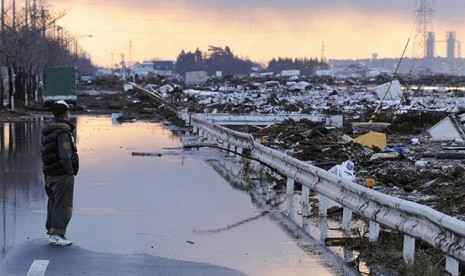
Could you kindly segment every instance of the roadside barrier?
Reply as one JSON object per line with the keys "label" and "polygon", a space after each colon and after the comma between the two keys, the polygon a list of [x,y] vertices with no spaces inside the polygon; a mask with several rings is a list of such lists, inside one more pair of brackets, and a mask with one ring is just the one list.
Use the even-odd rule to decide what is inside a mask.
{"label": "roadside barrier", "polygon": [[414,263],[415,239],[421,240],[438,249],[446,255],[446,270],[453,275],[459,275],[459,261],[465,262],[465,222],[437,211],[429,207],[381,193],[358,184],[338,177],[329,172],[292,157],[284,153],[265,146],[255,141],[252,135],[234,131],[210,122],[199,116],[194,115],[189,119],[194,132],[214,142],[222,144],[222,147],[242,154],[244,148],[249,150],[251,157],[258,160],[283,175],[287,177],[287,194],[293,194],[296,181],[302,184],[302,201],[307,203],[310,189],[319,194],[319,215],[325,217],[327,213],[329,198],[343,206],[342,230],[349,236],[351,228],[352,215],[353,211],[369,221],[369,238],[370,242],[377,242],[381,225],[404,233],[403,259],[408,264]]}
{"label": "roadside barrier", "polygon": [[381,225],[404,233],[403,258],[406,263],[411,265],[414,261],[415,240],[419,239],[438,249],[446,255],[446,270],[452,275],[459,275],[459,261],[465,262],[465,222],[452,217],[425,206],[378,192],[358,184],[338,177],[329,172],[289,156],[284,153],[265,146],[255,141],[252,135],[235,131],[215,124],[212,118],[196,115],[189,116],[187,113],[176,110],[168,105],[160,96],[143,88],[133,84],[138,90],[143,92],[165,105],[193,127],[193,132],[207,138],[212,142],[219,143],[223,147],[242,156],[244,148],[248,150],[251,157],[265,164],[279,173],[287,177],[287,186],[286,193],[291,196],[294,192],[295,181],[302,183],[302,201],[304,206],[308,206],[310,188],[319,194],[319,215],[326,218],[329,198],[343,206],[342,228],[346,236],[350,234],[353,211],[369,221],[369,241],[377,242]]}
{"label": "roadside barrier", "polygon": [[221,125],[250,125],[259,126],[275,124],[290,119],[297,121],[304,119],[309,120],[313,122],[326,122],[326,124],[332,127],[343,128],[343,115],[325,115],[317,114],[319,115],[303,114],[272,114],[250,115],[234,114],[218,113],[215,114],[204,114],[198,115],[210,122]]}

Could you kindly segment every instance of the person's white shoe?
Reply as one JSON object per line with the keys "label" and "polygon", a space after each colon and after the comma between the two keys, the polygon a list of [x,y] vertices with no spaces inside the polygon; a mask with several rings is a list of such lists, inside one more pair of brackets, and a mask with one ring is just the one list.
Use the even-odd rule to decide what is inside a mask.
{"label": "person's white shoe", "polygon": [[64,235],[50,235],[49,239],[49,243],[50,245],[61,246],[68,246],[72,244],[72,241],[69,240],[64,237]]}

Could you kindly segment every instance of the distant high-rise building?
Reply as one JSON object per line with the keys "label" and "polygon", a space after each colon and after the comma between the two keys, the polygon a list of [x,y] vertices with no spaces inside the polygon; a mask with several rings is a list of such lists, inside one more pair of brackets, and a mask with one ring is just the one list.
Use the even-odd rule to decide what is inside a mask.
{"label": "distant high-rise building", "polygon": [[456,33],[454,32],[447,32],[447,40],[446,38],[447,46],[447,59],[451,60],[455,59],[456,55]]}
{"label": "distant high-rise building", "polygon": [[433,32],[428,32],[427,38],[426,41],[426,58],[434,58],[435,56],[435,33]]}

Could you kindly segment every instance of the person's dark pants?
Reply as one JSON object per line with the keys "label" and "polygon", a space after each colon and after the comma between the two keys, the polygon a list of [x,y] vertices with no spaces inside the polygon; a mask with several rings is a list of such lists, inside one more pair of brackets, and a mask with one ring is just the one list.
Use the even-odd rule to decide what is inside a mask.
{"label": "person's dark pants", "polygon": [[74,175],[65,175],[53,176],[45,175],[45,188],[48,198],[46,227],[48,235],[65,235],[67,227],[72,215],[73,203],[74,181]]}

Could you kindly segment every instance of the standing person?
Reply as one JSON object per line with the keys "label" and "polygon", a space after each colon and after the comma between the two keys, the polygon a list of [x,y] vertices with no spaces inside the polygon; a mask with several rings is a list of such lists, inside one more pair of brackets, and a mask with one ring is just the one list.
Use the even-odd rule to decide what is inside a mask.
{"label": "standing person", "polygon": [[72,215],[74,184],[74,177],[77,173],[79,168],[79,160],[73,134],[75,127],[70,121],[70,113],[69,106],[65,101],[61,100],[54,103],[52,110],[54,115],[53,119],[46,121],[42,129],[42,138],[41,136],[43,169],[45,181],[45,190],[48,197],[46,227],[50,245],[68,246],[73,243],[65,237],[67,227]]}

